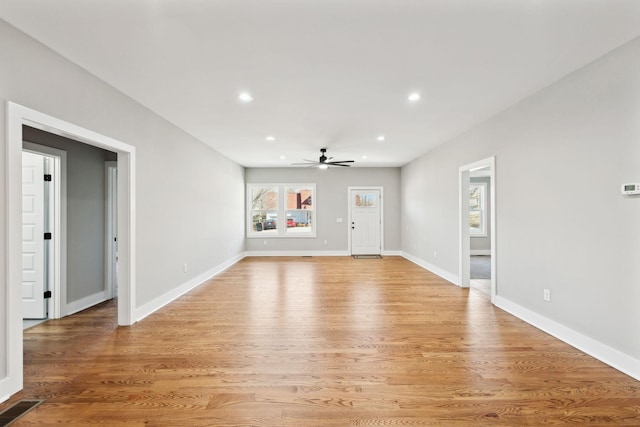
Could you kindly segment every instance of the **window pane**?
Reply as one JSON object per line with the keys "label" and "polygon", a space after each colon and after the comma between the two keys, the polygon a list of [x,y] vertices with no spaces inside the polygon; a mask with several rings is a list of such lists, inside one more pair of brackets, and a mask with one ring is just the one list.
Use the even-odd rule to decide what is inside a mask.
{"label": "window pane", "polygon": [[247,237],[306,237],[315,236],[316,230],[313,221],[315,184],[247,184]]}
{"label": "window pane", "polygon": [[479,211],[470,211],[469,214],[469,220],[470,232],[473,233],[478,233],[482,232],[481,212]]}
{"label": "window pane", "polygon": [[287,233],[297,233],[295,234],[311,233],[313,229],[312,215],[312,211],[302,210],[292,210],[286,211],[287,225]]}
{"label": "window pane", "polygon": [[355,195],[355,207],[365,207],[375,208],[377,203],[377,194],[372,194],[360,193]]}
{"label": "window pane", "polygon": [[482,187],[478,186],[471,186],[470,189],[470,200],[469,207],[470,209],[474,209],[476,210],[481,209],[482,203],[482,190],[481,192]]}
{"label": "window pane", "polygon": [[257,232],[264,232],[266,233],[271,231],[273,233],[277,232],[277,211],[253,211],[252,220],[252,231]]}
{"label": "window pane", "polygon": [[252,189],[252,210],[278,210],[278,191],[277,187],[256,187]]}
{"label": "window pane", "polygon": [[288,188],[287,191],[286,209],[301,209],[308,210],[312,209],[312,188]]}

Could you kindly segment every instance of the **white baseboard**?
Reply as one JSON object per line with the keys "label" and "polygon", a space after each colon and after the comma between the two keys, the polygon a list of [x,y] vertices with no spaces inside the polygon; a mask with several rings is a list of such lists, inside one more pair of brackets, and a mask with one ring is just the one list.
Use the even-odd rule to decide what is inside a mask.
{"label": "white baseboard", "polygon": [[293,256],[297,257],[312,256],[350,256],[349,251],[247,251],[245,256],[253,256],[257,257],[268,256]]}
{"label": "white baseboard", "polygon": [[460,287],[461,285],[459,276],[456,275],[444,270],[425,261],[405,252],[402,252],[401,255],[408,260],[429,271]]}
{"label": "white baseboard", "polygon": [[230,267],[244,258],[246,254],[242,253],[207,271],[193,278],[167,293],[142,306],[135,309],[134,318],[135,321],[139,321],[156,311],[170,303],[179,297],[195,288],[206,281]]}
{"label": "white baseboard", "polygon": [[403,252],[398,250],[383,250],[381,254],[383,256],[403,256]]}
{"label": "white baseboard", "polygon": [[506,299],[500,296],[495,296],[494,303],[496,306],[520,319],[545,332],[576,348],[637,380],[640,380],[640,360],[634,358],[591,338],[558,323]]}
{"label": "white baseboard", "polygon": [[[0,390],[11,390],[11,387],[9,387],[10,381],[11,381],[9,377],[4,377],[6,378],[0,379]],[[15,392],[9,392],[11,393],[0,396],[0,403],[4,402],[10,398],[14,393]],[[17,389],[16,392],[20,390],[21,389]]]}
{"label": "white baseboard", "polygon": [[79,300],[68,303],[61,307],[61,317],[68,316],[74,314],[98,304],[108,300],[110,297],[107,291],[102,291],[97,293],[83,298]]}
{"label": "white baseboard", "polygon": [[[254,256],[258,257],[263,256],[309,256],[352,256],[348,251],[248,251],[245,256]],[[401,251],[382,251],[381,256],[403,256]]]}
{"label": "white baseboard", "polygon": [[478,255],[490,256],[491,254],[491,250],[489,249],[477,249],[475,250],[470,250],[470,254],[471,256]]}

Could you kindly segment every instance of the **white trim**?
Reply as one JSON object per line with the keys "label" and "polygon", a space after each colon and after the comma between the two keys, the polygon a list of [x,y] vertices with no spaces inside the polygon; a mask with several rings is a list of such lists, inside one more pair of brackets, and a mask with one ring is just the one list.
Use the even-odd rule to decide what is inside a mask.
{"label": "white trim", "polygon": [[477,256],[490,256],[491,254],[491,250],[483,249],[478,249],[474,250],[470,250],[470,255],[472,256],[476,255]]}
{"label": "white trim", "polygon": [[53,159],[53,211],[53,237],[52,241],[53,253],[53,261],[51,267],[53,271],[50,277],[52,278],[51,285],[52,296],[48,304],[49,311],[48,318],[55,319],[62,317],[61,313],[64,311],[64,304],[66,300],[67,246],[67,151],[23,140],[23,150],[44,155]]}
{"label": "white trim", "polygon": [[[11,378],[10,377],[6,377],[0,380],[0,390],[9,390],[10,388],[11,382]],[[14,393],[8,393],[10,394],[6,394],[0,395],[0,403],[4,402],[9,399],[12,395]]]}
{"label": "white trim", "polygon": [[386,250],[381,252],[381,255],[386,256],[403,256],[403,251],[399,250]]}
{"label": "white trim", "polygon": [[63,317],[66,316],[71,315],[101,303],[110,299],[110,297],[106,290],[104,290],[99,292],[80,299],[66,304],[65,309],[63,313]]}
{"label": "white trim", "polygon": [[352,190],[361,190],[365,191],[370,190],[378,190],[380,193],[380,208],[379,206],[380,214],[380,253],[384,253],[384,223],[385,225],[384,216],[384,193],[383,195],[384,187],[382,186],[350,186],[347,188],[348,208],[348,252],[350,256],[352,253],[352,236],[351,229],[352,217],[351,194]]}
{"label": "white trim", "polygon": [[7,326],[6,357],[0,358],[6,360],[5,370],[8,380],[0,382],[0,396],[11,395],[23,388],[23,356],[22,300],[21,277],[22,270],[21,239],[21,201],[22,197],[21,160],[23,139],[22,126],[26,125],[87,144],[118,153],[119,170],[118,191],[118,218],[120,242],[119,250],[120,294],[118,300],[118,325],[129,325],[134,322],[135,290],[135,147],[26,107],[6,101],[6,145],[5,168],[6,202],[6,264],[5,281],[7,296],[4,300],[7,318],[2,320]]}
{"label": "white trim", "polygon": [[581,351],[640,381],[640,360],[636,359],[613,348],[543,316],[505,298],[498,295],[495,297],[494,304],[501,309],[518,318],[568,344]]}
{"label": "white trim", "polygon": [[162,308],[181,296],[194,289],[206,281],[219,274],[241,260],[247,255],[244,254],[241,254],[229,259],[223,263],[191,279],[179,286],[136,309],[135,316],[137,320],[141,320],[158,310]]}
{"label": "white trim", "polygon": [[433,273],[457,286],[461,286],[459,276],[456,275],[444,270],[410,254],[402,251],[402,256],[406,259],[423,268]]}
{"label": "white trim", "polygon": [[114,245],[114,239],[117,238],[117,176],[117,161],[105,161],[105,193],[106,197],[105,204],[105,290],[109,299],[117,296],[117,290],[113,283],[117,283],[117,270],[116,251]]}
{"label": "white trim", "polygon": [[262,251],[247,251],[245,256],[252,257],[252,256],[259,257],[266,257],[270,256],[279,257],[284,257],[288,256],[293,257],[318,256],[350,256],[350,252],[346,251],[281,251],[269,251],[266,250]]}
{"label": "white trim", "polygon": [[[260,251],[247,251],[245,256],[249,257],[253,256],[258,257],[279,256],[284,257],[289,256],[294,257],[317,256],[351,256],[350,251],[279,251],[258,250]],[[404,252],[395,250],[396,251],[389,250],[381,253],[382,256],[404,256]]]}

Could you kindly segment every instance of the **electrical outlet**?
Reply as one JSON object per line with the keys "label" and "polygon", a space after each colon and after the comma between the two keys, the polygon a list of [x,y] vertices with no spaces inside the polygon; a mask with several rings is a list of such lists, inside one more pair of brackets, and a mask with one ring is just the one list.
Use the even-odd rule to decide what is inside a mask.
{"label": "electrical outlet", "polygon": [[328,241],[326,240],[324,240],[324,245],[327,245],[328,243]]}
{"label": "electrical outlet", "polygon": [[437,258],[437,251],[434,251],[433,254],[434,258]]}
{"label": "electrical outlet", "polygon": [[188,266],[185,262],[185,264],[183,264],[183,272],[186,273],[188,272]]}
{"label": "electrical outlet", "polygon": [[543,297],[545,301],[549,302],[551,301],[551,297],[550,290],[548,289],[544,289],[543,292]]}
{"label": "electrical outlet", "polygon": [[263,243],[265,245],[267,245],[267,240],[264,240]]}

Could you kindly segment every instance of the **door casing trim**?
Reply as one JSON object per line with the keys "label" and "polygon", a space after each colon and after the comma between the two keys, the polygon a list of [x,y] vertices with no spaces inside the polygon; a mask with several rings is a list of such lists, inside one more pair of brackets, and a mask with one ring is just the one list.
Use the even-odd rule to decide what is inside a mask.
{"label": "door casing trim", "polygon": [[5,366],[0,369],[0,373],[4,370],[5,376],[0,382],[0,398],[7,398],[23,388],[23,339],[21,297],[22,292],[21,285],[22,262],[21,249],[21,223],[22,217],[21,206],[22,180],[21,159],[23,134],[22,127],[26,125],[83,143],[116,152],[118,156],[119,175],[118,186],[118,226],[120,237],[119,266],[120,280],[118,304],[118,325],[129,325],[134,322],[135,294],[135,223],[136,212],[135,205],[135,176],[136,154],[135,147],[62,120],[6,100],[6,155],[5,159],[6,211],[6,222],[5,281],[6,291],[5,308],[6,340],[3,344]]}

